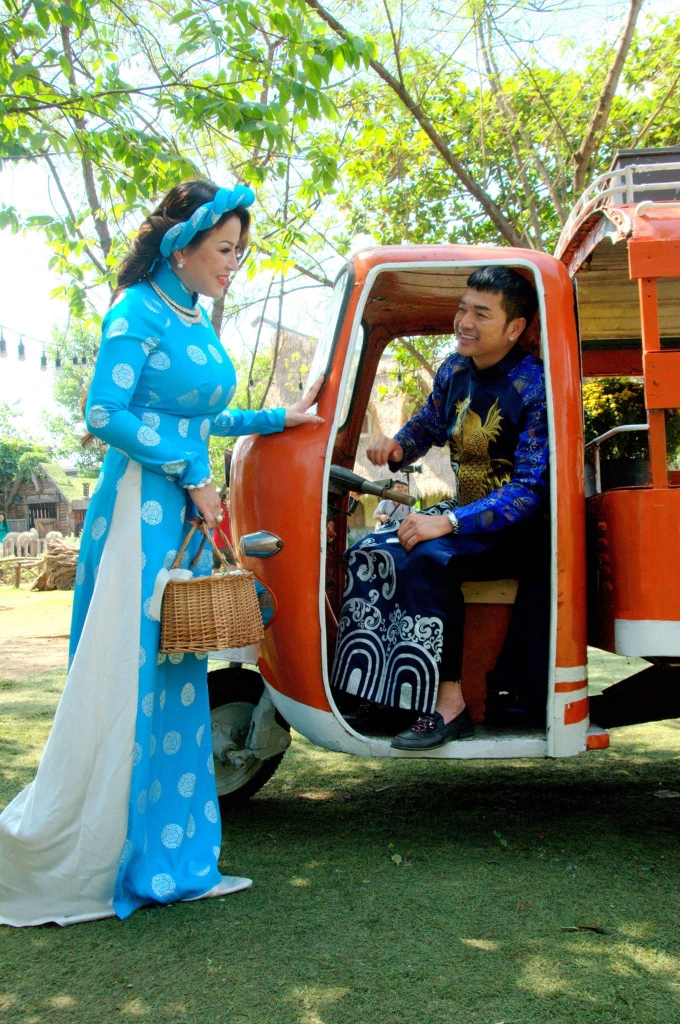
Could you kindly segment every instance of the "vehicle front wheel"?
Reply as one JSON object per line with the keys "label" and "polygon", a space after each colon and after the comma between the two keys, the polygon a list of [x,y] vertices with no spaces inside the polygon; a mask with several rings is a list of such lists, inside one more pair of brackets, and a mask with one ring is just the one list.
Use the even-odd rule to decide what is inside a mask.
{"label": "vehicle front wheel", "polygon": [[[218,729],[223,736],[230,733],[236,749],[241,750],[245,745],[253,713],[264,691],[264,683],[259,672],[237,666],[208,672],[208,688],[213,730]],[[218,757],[214,758],[217,792],[221,808],[225,809],[245,803],[268,782],[278,767],[284,755],[285,751],[263,760],[251,756],[244,759],[244,763],[236,766]],[[278,724],[288,727],[277,714]]]}

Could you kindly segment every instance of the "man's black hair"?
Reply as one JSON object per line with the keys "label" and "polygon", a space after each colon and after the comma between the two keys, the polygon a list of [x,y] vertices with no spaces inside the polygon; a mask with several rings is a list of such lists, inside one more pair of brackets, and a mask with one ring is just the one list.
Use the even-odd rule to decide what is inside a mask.
{"label": "man's black hair", "polygon": [[501,305],[506,314],[506,323],[517,318],[524,318],[528,327],[535,314],[538,304],[535,289],[526,278],[513,269],[500,265],[489,265],[477,269],[468,277],[467,286],[476,290],[503,294]]}

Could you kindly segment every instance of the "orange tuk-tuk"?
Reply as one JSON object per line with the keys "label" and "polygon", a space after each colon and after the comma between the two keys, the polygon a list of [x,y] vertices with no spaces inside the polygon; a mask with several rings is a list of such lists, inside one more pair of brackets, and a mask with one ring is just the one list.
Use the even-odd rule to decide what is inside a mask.
{"label": "orange tuk-tuk", "polygon": [[[254,661],[254,652],[225,652],[232,667],[209,674],[218,790],[223,799],[250,796],[272,775],[290,741],[290,726],[325,749],[371,757],[497,758],[564,757],[609,745],[608,726],[680,716],[680,474],[667,467],[665,411],[680,408],[680,149],[643,163],[625,155],[580,200],[562,234],[556,256],[530,250],[488,246],[416,245],[373,248],[356,254],[340,273],[308,379],[326,375],[318,406],[325,423],[274,436],[241,438],[235,450],[231,470],[231,523],[247,565],[267,588],[272,616],[254,671],[234,663]],[[415,754],[392,747],[389,738],[362,734],[345,721],[329,684],[343,589],[343,555],[346,545],[350,482],[371,390],[382,353],[393,339],[450,334],[458,303],[472,269],[495,262],[518,269],[533,280],[539,300],[538,314],[523,340],[544,360],[550,445],[551,585],[545,728],[484,727],[487,678],[501,651],[516,590],[516,581],[501,580],[465,585],[466,613],[462,688],[477,727],[474,737]],[[583,424],[582,377],[643,376],[647,423],[623,424],[614,430],[635,429],[648,439],[647,475],[631,481],[606,459],[611,430],[589,444],[587,474]],[[642,657],[651,663],[643,671],[588,701],[587,643],[614,653]]]}

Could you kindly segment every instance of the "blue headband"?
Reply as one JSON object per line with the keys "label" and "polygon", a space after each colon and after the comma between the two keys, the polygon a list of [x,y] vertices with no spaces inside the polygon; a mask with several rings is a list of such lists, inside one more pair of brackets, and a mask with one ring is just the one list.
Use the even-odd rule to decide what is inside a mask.
{"label": "blue headband", "polygon": [[217,191],[212,201],[197,208],[188,220],[175,225],[166,232],[161,241],[160,248],[161,254],[167,258],[172,252],[185,247],[194,237],[198,232],[213,227],[225,212],[232,210],[239,206],[246,207],[252,205],[255,199],[253,191],[247,186],[238,185],[232,190],[221,188]]}

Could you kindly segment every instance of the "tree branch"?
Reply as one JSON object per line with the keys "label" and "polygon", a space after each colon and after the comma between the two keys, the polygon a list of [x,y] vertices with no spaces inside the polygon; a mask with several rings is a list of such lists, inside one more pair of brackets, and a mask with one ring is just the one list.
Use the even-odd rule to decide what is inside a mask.
{"label": "tree branch", "polygon": [[677,86],[680,81],[680,70],[677,75],[673,78],[672,82],[664,97],[631,144],[631,148],[637,147],[645,138],[657,118],[673,95]]}
{"label": "tree branch", "polygon": [[[442,158],[472,197],[477,200],[505,240],[514,246],[526,248],[527,246],[522,236],[508,220],[486,191],[479,186],[463,164],[452,152],[444,139],[434,126],[421,107],[402,84],[380,63],[374,59],[370,59],[368,64],[398,97],[420,126]],[[316,0],[305,0],[307,6],[314,10],[333,30],[347,40],[351,39],[351,33]],[[642,2],[642,0],[632,0],[632,2]]]}
{"label": "tree branch", "polygon": [[605,128],[619,81],[632,41],[637,19],[644,0],[630,0],[629,10],[614,60],[606,77],[599,99],[592,116],[586,135],[574,157],[574,191],[577,197],[583,190],[589,173],[591,158],[596,148],[601,131]]}
{"label": "tree branch", "polygon": [[[111,249],[112,241],[107,221],[101,210],[101,205],[97,194],[93,163],[86,155],[85,147],[81,141],[81,163],[86,194],[94,224],[102,251],[106,261]],[[78,89],[74,66],[74,58],[71,44],[69,27],[63,22],[60,29],[64,53],[69,64],[69,72],[68,79],[73,92]],[[85,118],[77,115],[74,119],[78,131],[84,134],[87,129]],[[70,0],[66,0],[67,6]]]}
{"label": "tree branch", "polygon": [[77,226],[77,219],[75,213],[72,208],[67,194],[64,189],[54,163],[48,154],[42,154],[49,167],[62,199],[66,207],[69,216],[73,222],[74,226],[74,230],[78,236],[85,243],[84,247],[85,251],[95,267],[102,275],[106,275],[107,271],[105,266],[101,263],[86,241],[84,235]]}
{"label": "tree branch", "polygon": [[432,379],[436,376],[436,371],[415,347],[411,342],[401,337],[398,341],[398,345],[403,348],[422,366]]}

